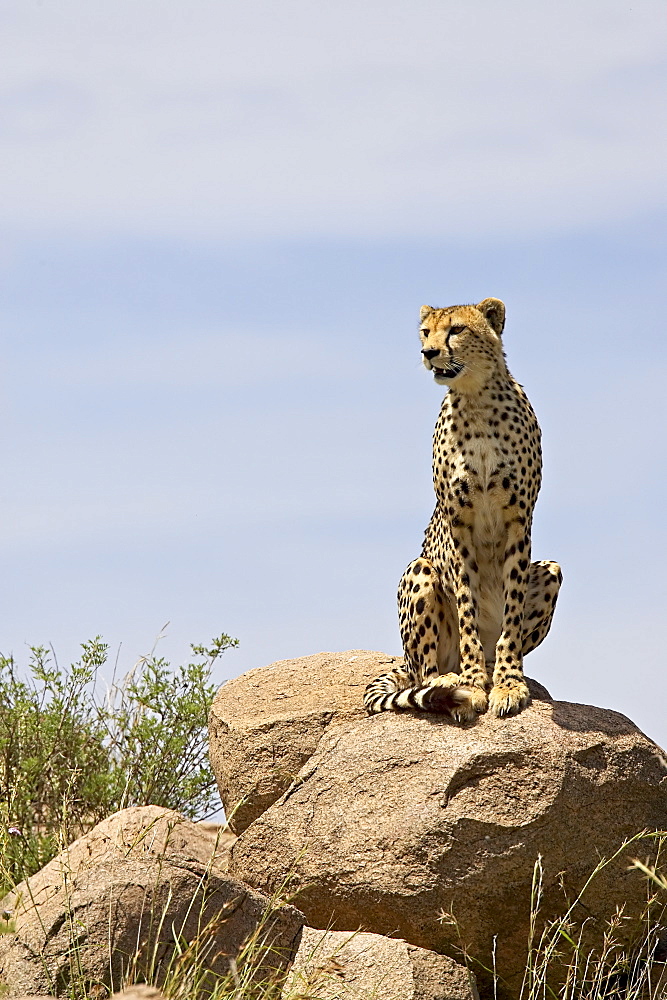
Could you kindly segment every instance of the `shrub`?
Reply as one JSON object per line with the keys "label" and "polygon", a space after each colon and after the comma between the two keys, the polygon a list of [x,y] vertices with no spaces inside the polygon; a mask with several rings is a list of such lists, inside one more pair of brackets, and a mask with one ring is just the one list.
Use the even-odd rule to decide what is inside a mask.
{"label": "shrub", "polygon": [[140,660],[122,682],[108,684],[103,699],[98,696],[103,683],[101,671],[107,662],[108,646],[98,637],[82,645],[81,660],[64,670],[44,647],[31,647],[27,680],[19,678],[13,657],[0,657],[0,849],[3,861],[0,877],[0,892],[38,870],[67,843],[116,810],[129,806],[152,804],[173,808],[196,820],[215,811],[220,805],[207,754],[207,715],[216,688],[210,679],[213,662],[238,641],[223,634],[207,646],[191,646],[195,662],[173,669],[165,659],[151,655]]}

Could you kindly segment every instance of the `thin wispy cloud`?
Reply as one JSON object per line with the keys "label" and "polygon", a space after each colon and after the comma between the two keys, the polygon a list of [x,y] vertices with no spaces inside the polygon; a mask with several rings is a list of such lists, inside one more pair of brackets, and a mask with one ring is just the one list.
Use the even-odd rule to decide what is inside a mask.
{"label": "thin wispy cloud", "polygon": [[182,5],[154,2],[28,1],[1,15],[5,49],[0,74],[0,175],[5,193],[0,217],[9,228],[64,227],[80,233],[105,231],[197,236],[293,234],[394,235],[414,231],[468,241],[471,227],[499,234],[553,231],[628,217],[664,204],[665,132],[655,126],[662,114],[659,78],[665,71],[666,27],[661,3],[650,2],[630,7],[615,0],[595,0],[537,7],[528,0],[442,4],[434,0],[357,3],[347,0],[329,7],[306,2],[227,4],[204,0]]}

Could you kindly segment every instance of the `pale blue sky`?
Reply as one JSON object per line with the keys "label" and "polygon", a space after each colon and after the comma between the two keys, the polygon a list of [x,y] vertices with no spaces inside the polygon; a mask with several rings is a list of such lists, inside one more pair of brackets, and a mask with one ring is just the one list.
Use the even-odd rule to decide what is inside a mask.
{"label": "pale blue sky", "polygon": [[566,578],[552,633],[525,665],[559,697],[623,710],[661,743],[665,743],[665,379],[667,363],[664,329],[666,27],[662,3],[423,2],[153,2],[149,0],[18,0],[0,5],[0,119],[2,354],[2,604],[0,649],[23,660],[26,643],[53,643],[61,659],[70,659],[81,641],[101,632],[128,668],[170,619],[162,649],[175,660],[223,629],[241,638],[241,648],[226,655],[219,678],[280,658],[353,647],[399,652],[394,589],[404,566],[418,551],[432,505],[429,440],[442,393],[420,366],[416,331],[419,306],[502,297],[508,308],[506,344],[510,368],[528,391],[544,430],[545,480],[535,519],[534,556],[560,560]]}

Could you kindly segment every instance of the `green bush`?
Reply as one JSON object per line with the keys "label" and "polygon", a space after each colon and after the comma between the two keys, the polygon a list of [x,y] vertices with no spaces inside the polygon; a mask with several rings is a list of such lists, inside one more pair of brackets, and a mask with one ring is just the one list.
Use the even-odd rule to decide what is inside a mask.
{"label": "green bush", "polygon": [[13,658],[0,656],[0,893],[39,869],[66,844],[108,815],[127,806],[152,804],[173,808],[196,820],[214,812],[220,805],[207,753],[207,716],[216,687],[210,679],[213,662],[238,641],[222,634],[207,647],[191,646],[195,662],[174,669],[154,652],[140,661],[119,685],[112,681],[100,697],[109,646],[98,637],[82,645],[81,659],[63,670],[44,647],[32,647],[27,679],[19,678]]}

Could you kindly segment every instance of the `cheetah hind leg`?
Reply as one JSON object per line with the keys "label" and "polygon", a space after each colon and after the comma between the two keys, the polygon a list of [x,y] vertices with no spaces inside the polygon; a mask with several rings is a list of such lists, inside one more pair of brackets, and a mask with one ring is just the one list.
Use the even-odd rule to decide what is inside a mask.
{"label": "cheetah hind leg", "polygon": [[377,678],[366,687],[364,703],[367,712],[425,710],[448,713],[456,706],[451,692],[439,691],[431,693],[427,679],[438,674],[437,650],[439,622],[442,612],[442,591],[435,569],[429,561],[422,558],[413,561],[407,568],[400,581],[398,595],[400,630],[404,648],[405,664]]}
{"label": "cheetah hind leg", "polygon": [[524,656],[538,646],[549,632],[552,622],[560,587],[562,583],[562,573],[559,565],[552,561],[533,562],[530,567],[524,618],[524,628],[522,652]]}
{"label": "cheetah hind leg", "polygon": [[[405,656],[405,667],[396,669],[375,679],[366,689],[364,703],[368,712],[418,710],[443,714],[460,721],[470,720],[486,708],[486,693],[461,684],[461,676],[457,673],[459,640],[453,601],[443,590],[437,572],[430,561],[422,557],[409,564],[400,582],[398,595],[400,626]],[[440,670],[448,671],[441,676]]]}

